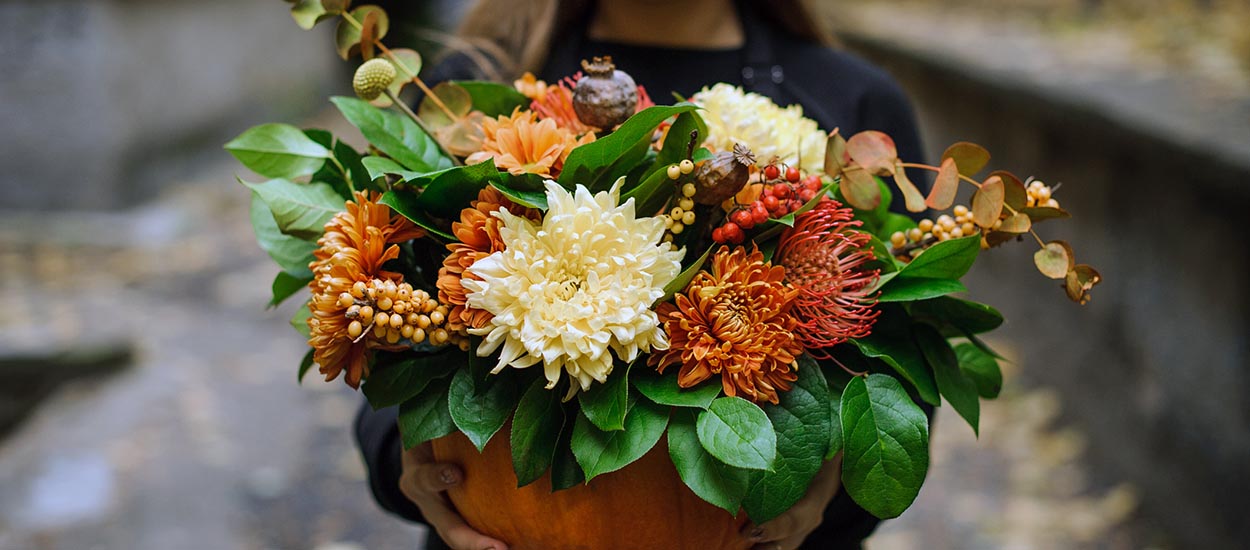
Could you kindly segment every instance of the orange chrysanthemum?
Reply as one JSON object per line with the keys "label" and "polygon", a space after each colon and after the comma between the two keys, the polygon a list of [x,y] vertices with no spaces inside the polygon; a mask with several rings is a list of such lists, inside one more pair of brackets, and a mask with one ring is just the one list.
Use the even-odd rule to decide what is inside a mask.
{"label": "orange chrysanthemum", "polygon": [[425,233],[405,218],[392,215],[389,207],[376,203],[378,196],[357,192],[354,201],[346,201],[346,209],[327,222],[325,234],[318,241],[320,248],[314,252],[315,259],[310,265],[315,277],[309,285],[313,295],[309,306],[312,314],[307,322],[310,329],[309,343],[314,349],[314,360],[329,382],[346,370],[346,383],[355,388],[368,373],[366,349],[372,344],[366,339],[349,336],[348,304],[343,303],[341,295],[352,291],[353,285],[378,279],[402,283],[402,275],[382,270],[382,264],[399,256],[399,247],[395,243],[421,237]]}
{"label": "orange chrysanthemum", "polygon": [[742,397],[755,401],[778,402],[778,391],[788,391],[797,377],[797,358],[804,350],[794,332],[798,321],[789,313],[798,291],[784,284],[785,268],[768,264],[759,250],[748,254],[744,248],[738,246],[731,252],[723,246],[712,259],[712,270],[699,272],[684,291],[676,296],[676,305],[668,301],[656,308],[670,340],[669,350],[652,354],[648,362],[662,372],[668,365],[681,364],[677,384],[685,389],[720,374],[725,395]]}
{"label": "orange chrysanthemum", "polygon": [[541,100],[546,94],[549,87],[545,81],[537,79],[531,72],[525,72],[520,79],[515,80],[513,84],[515,89],[527,97],[532,100]]}
{"label": "orange chrysanthemum", "polygon": [[813,209],[797,217],[795,224],[781,236],[775,260],[786,268],[786,281],[800,290],[792,313],[798,320],[797,333],[805,348],[816,357],[828,357],[824,349],[851,339],[868,335],[879,312],[874,309],[876,298],[868,291],[878,279],[879,271],[863,267],[875,259],[868,234],[857,230],[863,223],[853,219],[853,211],[830,198],[822,201]]}
{"label": "orange chrysanthemum", "polygon": [[452,223],[452,232],[460,242],[447,245],[450,254],[445,258],[436,283],[441,303],[452,306],[447,321],[447,329],[460,332],[468,328],[480,328],[486,326],[493,316],[487,311],[466,307],[466,292],[461,283],[461,277],[479,278],[471,272],[466,272],[476,261],[505,248],[499,232],[502,221],[491,214],[503,207],[515,215],[538,221],[542,215],[539,210],[520,206],[509,200],[494,187],[487,186],[480,191],[477,200],[470,203],[470,207],[462,210],[460,221]]}
{"label": "orange chrysanthemum", "polygon": [[573,132],[560,127],[552,120],[537,120],[536,114],[530,111],[521,111],[518,107],[511,116],[484,119],[482,123],[483,136],[481,150],[470,155],[466,161],[471,164],[482,162],[488,159],[494,159],[496,167],[503,169],[514,175],[529,173],[550,177],[557,175],[569,153],[579,145],[594,141],[594,134],[586,134],[580,141]]}

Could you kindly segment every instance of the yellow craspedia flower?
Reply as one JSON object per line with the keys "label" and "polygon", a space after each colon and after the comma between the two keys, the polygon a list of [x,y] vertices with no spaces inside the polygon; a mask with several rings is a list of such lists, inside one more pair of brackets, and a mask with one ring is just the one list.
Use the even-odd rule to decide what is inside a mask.
{"label": "yellow craspedia flower", "polygon": [[[716,151],[732,151],[734,143],[740,143],[748,147],[762,163],[775,157],[792,166],[798,166],[806,172],[822,171],[826,139],[826,135],[813,120],[804,117],[802,107],[797,105],[781,108],[763,95],[746,92],[740,88],[720,82],[693,95],[691,101],[705,109],[702,115],[708,127],[709,136],[704,145]],[[800,151],[802,162],[799,166]]]}
{"label": "yellow craspedia flower", "polygon": [[662,241],[665,227],[660,217],[636,217],[633,199],[618,206],[622,178],[609,191],[592,194],[580,184],[572,194],[551,180],[545,184],[549,209],[539,225],[502,209],[495,213],[503,223],[499,233],[505,248],[475,262],[467,271],[476,277],[464,277],[461,282],[467,293],[467,307],[489,311],[493,316],[489,325],[469,331],[484,338],[476,353],[483,357],[501,349],[495,373],[508,366],[520,369],[542,363],[549,388],[555,387],[563,370],[573,381],[568,395],[589,388],[592,381],[605,382],[613,366],[613,354],[626,362],[634,360],[640,353],[666,349],[669,342],[651,305],[665,294],[663,288],[679,274],[683,252]]}

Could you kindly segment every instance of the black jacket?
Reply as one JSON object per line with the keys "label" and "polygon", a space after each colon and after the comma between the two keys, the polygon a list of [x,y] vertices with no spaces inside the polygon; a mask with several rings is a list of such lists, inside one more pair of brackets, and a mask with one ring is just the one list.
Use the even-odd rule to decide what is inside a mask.
{"label": "black jacket", "polygon": [[[580,70],[579,61],[593,55],[613,55],[618,67],[633,73],[659,103],[667,103],[668,93],[674,90],[689,94],[696,87],[722,80],[770,97],[779,105],[801,104],[806,116],[817,121],[822,129],[840,128],[845,137],[863,130],[880,130],[893,137],[903,160],[922,162],[922,150],[913,112],[902,90],[884,71],[849,53],[798,40],[760,22],[762,18],[749,13],[745,3],[738,5],[745,33],[745,46],[739,50],[698,52],[598,43],[588,40],[581,34],[585,26],[573,26],[577,31],[556,40],[540,78],[553,83]],[[373,493],[382,507],[406,519],[421,521],[419,510],[398,491],[401,446],[394,408],[374,412],[364,404],[356,420],[355,433],[366,464]],[[803,549],[857,548],[880,522],[854,503],[845,492],[840,492],[826,510],[824,523],[808,537]],[[453,56],[436,67],[428,77],[430,83],[451,79],[479,78],[465,56]],[[911,174],[912,182],[927,182],[925,174]],[[446,548],[440,541],[431,539],[429,549]]]}

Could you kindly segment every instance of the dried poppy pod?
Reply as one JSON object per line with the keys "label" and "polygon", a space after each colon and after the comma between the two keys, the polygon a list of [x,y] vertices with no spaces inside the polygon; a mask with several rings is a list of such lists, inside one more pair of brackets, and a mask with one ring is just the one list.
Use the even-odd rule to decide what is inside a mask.
{"label": "dried poppy pod", "polygon": [[616,69],[609,57],[595,57],[591,63],[583,59],[581,63],[585,74],[577,81],[573,94],[572,106],[579,120],[587,125],[607,130],[611,129],[622,123],[635,113],[638,100],[637,84],[627,73]]}
{"label": "dried poppy pod", "polygon": [[749,167],[755,163],[755,158],[751,151],[744,145],[736,142],[732,152],[721,152],[701,165],[695,173],[696,192],[693,198],[697,203],[707,205],[717,205],[734,196],[745,186],[749,179]]}

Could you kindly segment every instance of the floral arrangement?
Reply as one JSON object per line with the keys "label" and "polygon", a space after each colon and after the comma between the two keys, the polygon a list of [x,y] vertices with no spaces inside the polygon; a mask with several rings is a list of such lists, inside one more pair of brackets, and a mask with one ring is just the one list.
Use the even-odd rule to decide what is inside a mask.
{"label": "floral arrangement", "polygon": [[[960,280],[983,251],[1027,236],[1038,243],[1035,263],[1043,275],[1060,281],[1070,299],[1084,304],[1101,277],[1060,241],[1043,242],[1033,226],[1067,216],[1048,185],[1000,171],[981,176],[990,154],[970,142],[952,145],[935,166],[904,162],[888,136],[871,130],[848,137],[820,129],[795,106],[781,108],[764,97],[718,83],[675,105],[654,105],[642,89],[604,58],[583,63],[584,72],[550,85],[528,75],[511,86],[479,81],[448,82],[429,88],[418,78],[420,55],[380,43],[389,25],[378,7],[301,0],[291,10],[303,26],[338,16],[337,51],[364,57],[353,82],[359,98],[337,97],[331,101],[369,142],[364,152],[323,131],[270,123],[251,128],[225,146],[243,165],[269,181],[242,183],[252,190],[251,218],[260,244],[282,269],[273,282],[273,305],[298,294],[308,303],[291,322],[312,347],[299,368],[300,377],[315,366],[328,382],[341,376],[375,407],[399,406],[399,425],[406,448],[460,431],[480,450],[493,438],[509,438],[516,480],[523,487],[550,472],[555,491],[588,482],[637,461],[666,436],[672,463],[689,489],[710,504],[763,523],[800,500],[823,462],[843,452],[842,485],[861,506],[880,517],[896,517],[914,501],[927,471],[929,420],[919,404],[945,401],[976,430],[981,399],[994,399],[1002,382],[996,355],[979,337],[1004,321],[994,308],[952,295],[967,290]],[[415,113],[397,95],[410,83],[426,91]],[[909,180],[906,168],[937,174],[927,194]],[[953,204],[961,183],[976,189],[968,205]],[[900,196],[911,216],[889,211],[894,196]]]}

